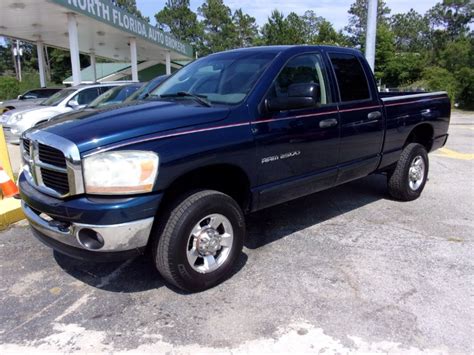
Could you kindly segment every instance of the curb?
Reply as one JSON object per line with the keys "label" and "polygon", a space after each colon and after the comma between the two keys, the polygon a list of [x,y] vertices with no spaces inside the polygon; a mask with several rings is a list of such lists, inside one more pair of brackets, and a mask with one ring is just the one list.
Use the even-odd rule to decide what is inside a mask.
{"label": "curb", "polygon": [[21,208],[21,200],[12,198],[8,198],[0,201],[0,230],[5,230],[8,226],[25,218],[25,217]]}

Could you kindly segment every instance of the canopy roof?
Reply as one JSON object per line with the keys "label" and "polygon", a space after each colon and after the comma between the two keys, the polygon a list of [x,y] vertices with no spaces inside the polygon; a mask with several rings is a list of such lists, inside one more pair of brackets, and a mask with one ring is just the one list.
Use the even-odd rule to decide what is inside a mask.
{"label": "canopy roof", "polygon": [[79,50],[83,53],[93,53],[98,56],[110,59],[129,62],[131,58],[129,43],[130,38],[136,38],[138,62],[150,60],[164,61],[166,52],[170,51],[170,60],[185,60],[193,57],[193,48],[189,45],[156,28],[132,15],[113,4],[110,0],[2,0],[0,15],[0,35],[31,42],[36,42],[40,41],[49,46],[65,49],[69,49],[67,13],[73,13],[77,14],[79,45]]}

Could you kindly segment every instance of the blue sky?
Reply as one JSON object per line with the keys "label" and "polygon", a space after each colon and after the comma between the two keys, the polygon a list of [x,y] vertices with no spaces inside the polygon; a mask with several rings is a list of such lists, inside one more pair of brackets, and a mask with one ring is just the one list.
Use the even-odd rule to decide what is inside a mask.
{"label": "blue sky", "polygon": [[[341,29],[346,25],[348,18],[347,11],[354,0],[301,0],[297,1],[285,0],[224,0],[223,2],[233,10],[241,8],[256,19],[259,25],[264,24],[273,9],[277,9],[286,14],[293,11],[300,15],[307,10],[314,10],[320,16],[322,16],[332,22],[337,29]],[[392,9],[392,14],[396,13],[407,12],[412,8],[417,11],[423,14],[439,1],[434,0],[385,0],[386,4]],[[166,0],[137,0],[137,5],[144,15],[149,16],[153,24],[155,23],[154,14],[163,8]],[[203,0],[191,0],[191,8],[195,11],[203,2]]]}

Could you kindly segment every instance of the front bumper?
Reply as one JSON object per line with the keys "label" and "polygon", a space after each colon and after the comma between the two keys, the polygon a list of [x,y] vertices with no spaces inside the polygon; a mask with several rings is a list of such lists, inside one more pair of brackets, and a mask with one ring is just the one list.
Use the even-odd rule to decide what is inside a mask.
{"label": "front bumper", "polygon": [[[19,179],[19,187],[23,205],[23,210],[29,222],[36,237],[47,245],[64,254],[77,258],[98,261],[106,261],[126,258],[141,253],[147,245],[154,219],[163,195],[159,193],[126,197],[92,197],[85,195],[79,195],[72,198],[60,199],[45,194],[39,191],[29,183],[22,173]],[[84,240],[87,234],[99,235],[102,245],[98,248]]]}
{"label": "front bumper", "polygon": [[[63,222],[49,218],[42,217],[40,212],[34,210],[24,202],[22,202],[22,209],[36,237],[45,244],[61,253],[80,259],[99,261],[112,261],[131,257],[142,253],[146,246],[152,229],[154,218],[152,217],[127,223],[108,225],[95,225]],[[80,237],[92,233],[101,237],[103,245],[98,248],[96,246],[91,247],[87,240]]]}

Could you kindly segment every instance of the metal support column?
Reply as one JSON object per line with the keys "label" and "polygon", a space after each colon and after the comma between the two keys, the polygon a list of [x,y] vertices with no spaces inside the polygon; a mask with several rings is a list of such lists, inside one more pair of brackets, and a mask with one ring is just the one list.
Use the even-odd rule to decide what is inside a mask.
{"label": "metal support column", "polygon": [[67,13],[68,26],[69,46],[70,48],[71,62],[73,78],[73,86],[79,85],[81,82],[81,73],[79,52],[78,31],[77,19],[74,13]]}
{"label": "metal support column", "polygon": [[137,56],[137,52],[136,39],[134,38],[130,38],[130,49],[131,57],[130,55],[131,61],[132,76],[132,80],[133,82],[137,82],[139,81],[138,76],[138,71]]}
{"label": "metal support column", "polygon": [[166,75],[170,75],[171,73],[171,66],[170,51],[166,51],[166,57],[165,55],[166,61]]}
{"label": "metal support column", "polygon": [[91,52],[90,55],[90,64],[92,68],[93,74],[93,82],[96,83],[97,81],[97,74],[96,61],[96,57],[94,52]]}
{"label": "metal support column", "polygon": [[38,67],[40,79],[40,87],[44,88],[45,86],[46,88],[45,66],[44,51],[44,46],[42,42],[41,41],[37,41],[37,49],[38,63]]}

